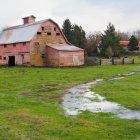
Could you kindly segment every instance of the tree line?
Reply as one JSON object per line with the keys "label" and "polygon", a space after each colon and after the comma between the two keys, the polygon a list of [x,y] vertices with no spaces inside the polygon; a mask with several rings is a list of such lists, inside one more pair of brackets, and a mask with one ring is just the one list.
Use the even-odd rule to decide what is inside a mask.
{"label": "tree line", "polygon": [[140,31],[138,30],[133,33],[133,35],[128,34],[130,33],[119,32],[121,31],[116,31],[115,26],[111,23],[108,24],[107,28],[104,32],[104,33],[99,32],[91,33],[87,35],[86,34],[86,33],[82,27],[76,24],[72,24],[70,20],[69,19],[65,19],[62,26],[62,30],[66,37],[70,43],[85,50],[86,55],[91,56],[99,55],[102,57],[118,57],[124,53],[122,46],[120,46],[120,41],[129,41],[128,49],[131,51],[138,50],[138,46],[137,48],[140,38]]}

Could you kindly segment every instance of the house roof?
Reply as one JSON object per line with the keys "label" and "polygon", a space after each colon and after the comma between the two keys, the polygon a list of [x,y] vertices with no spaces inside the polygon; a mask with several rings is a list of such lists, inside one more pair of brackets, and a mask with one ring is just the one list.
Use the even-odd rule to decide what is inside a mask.
{"label": "house roof", "polygon": [[69,41],[68,41],[63,33],[57,23],[56,23],[51,19],[45,19],[47,20],[43,20],[35,22],[30,24],[22,25],[15,26],[4,29],[0,34],[0,44],[9,44],[21,42],[26,42],[31,41],[35,34],[36,34],[40,27],[43,22],[50,21],[54,23],[60,30],[60,31],[62,34],[62,35],[68,44],[70,44]]}
{"label": "house roof", "polygon": [[59,45],[47,45],[50,47],[57,50],[62,51],[81,51],[84,50],[75,46],[66,44],[61,45],[57,44]]}
{"label": "house roof", "polygon": [[120,41],[120,45],[124,46],[128,46],[129,45],[129,41]]}
{"label": "house roof", "polygon": [[[120,45],[124,46],[124,47],[129,45],[129,42],[131,41],[120,41]],[[140,40],[138,43],[138,46],[140,46]]]}

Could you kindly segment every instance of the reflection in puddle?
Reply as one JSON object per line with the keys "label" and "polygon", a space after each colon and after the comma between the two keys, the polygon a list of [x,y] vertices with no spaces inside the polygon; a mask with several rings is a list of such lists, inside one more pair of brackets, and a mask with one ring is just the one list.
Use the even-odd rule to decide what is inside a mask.
{"label": "reflection in puddle", "polygon": [[[136,111],[130,110],[116,103],[110,102],[111,101],[106,101],[105,98],[96,93],[91,91],[90,88],[91,86],[103,81],[102,79],[98,79],[93,82],[85,84],[82,84],[78,86],[76,86],[67,90],[67,94],[65,94],[63,98],[63,102],[62,105],[66,113],[66,115],[77,115],[83,111],[87,111],[86,110],[93,112],[111,112],[115,114],[120,118],[129,119],[140,119],[140,111]],[[122,79],[122,76],[114,78],[109,79],[112,80]],[[123,75],[124,76],[123,79],[126,76],[132,75],[132,72],[131,74]]]}

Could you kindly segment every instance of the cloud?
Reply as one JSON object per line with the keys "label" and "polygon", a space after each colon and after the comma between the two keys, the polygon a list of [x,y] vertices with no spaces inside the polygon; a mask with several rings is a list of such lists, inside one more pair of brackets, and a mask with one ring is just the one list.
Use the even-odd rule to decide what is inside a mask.
{"label": "cloud", "polygon": [[0,9],[0,21],[0,26],[3,27],[17,24],[21,24],[21,18],[28,15],[32,15],[32,14],[36,16],[38,20],[41,20],[47,18],[51,18],[55,20],[61,26],[63,22],[66,18],[70,19],[72,23],[75,23],[81,25],[87,32],[92,31],[100,31],[105,30],[108,23],[112,22],[118,30],[126,31],[130,31],[138,29],[140,29],[140,23],[139,14],[140,12],[139,7],[140,1],[136,0],[125,0],[121,1],[115,0],[73,0],[70,1],[66,0],[42,0],[38,1],[30,0],[26,0],[22,1],[16,0],[8,1],[10,0],[5,0],[1,2]]}

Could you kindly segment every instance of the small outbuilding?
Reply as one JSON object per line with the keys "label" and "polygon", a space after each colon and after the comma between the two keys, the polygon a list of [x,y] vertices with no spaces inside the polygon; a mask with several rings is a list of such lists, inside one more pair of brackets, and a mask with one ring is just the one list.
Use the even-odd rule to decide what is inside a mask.
{"label": "small outbuilding", "polygon": [[72,46],[66,45],[68,44],[62,45],[57,44],[53,45],[47,45],[47,51],[46,51],[48,59],[47,64],[49,66],[78,66],[83,65],[84,60],[83,55],[83,49],[77,48],[79,47]]}

